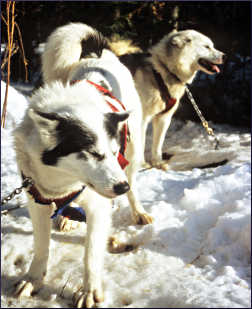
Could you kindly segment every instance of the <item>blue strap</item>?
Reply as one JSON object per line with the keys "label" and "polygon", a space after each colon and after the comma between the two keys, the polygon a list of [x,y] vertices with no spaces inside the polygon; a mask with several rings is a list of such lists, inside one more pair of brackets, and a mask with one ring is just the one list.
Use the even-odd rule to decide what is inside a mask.
{"label": "blue strap", "polygon": [[85,222],[86,220],[86,215],[84,210],[80,207],[72,207],[68,205],[73,201],[82,193],[85,188],[85,186],[71,198],[59,208],[55,210],[54,214],[51,217],[51,219],[55,218],[57,215],[61,215],[67,217],[72,220],[76,221]]}

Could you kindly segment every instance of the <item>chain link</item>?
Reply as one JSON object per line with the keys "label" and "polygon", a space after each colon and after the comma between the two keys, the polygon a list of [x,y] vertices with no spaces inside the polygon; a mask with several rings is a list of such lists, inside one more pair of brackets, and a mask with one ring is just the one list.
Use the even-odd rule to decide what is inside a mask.
{"label": "chain link", "polygon": [[21,194],[24,188],[28,188],[35,183],[34,182],[30,177],[25,177],[25,178],[22,183],[22,186],[17,188],[11,193],[6,197],[1,200],[1,205],[4,205],[14,198],[15,196]]}
{"label": "chain link", "polygon": [[199,109],[187,85],[186,84],[185,90],[187,95],[195,110],[201,121],[203,126],[208,134],[209,135],[213,136],[215,141],[215,150],[217,150],[219,145],[219,141],[214,133],[213,129],[211,128]]}

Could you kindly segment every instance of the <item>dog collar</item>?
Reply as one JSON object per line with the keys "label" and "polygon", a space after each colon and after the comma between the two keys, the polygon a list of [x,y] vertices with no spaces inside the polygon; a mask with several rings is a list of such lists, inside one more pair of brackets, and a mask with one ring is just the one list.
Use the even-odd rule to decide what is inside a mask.
{"label": "dog collar", "polygon": [[177,101],[177,99],[172,97],[171,96],[166,85],[165,84],[162,77],[160,73],[158,73],[153,67],[152,69],[154,76],[159,88],[160,94],[166,105],[165,109],[159,114],[163,114],[170,110],[175,104]]}
{"label": "dog collar", "polygon": [[[129,133],[128,131],[127,124],[123,124],[123,130],[121,136],[121,147],[117,158],[120,165],[123,170],[129,163],[129,162],[124,156],[124,154],[126,150],[127,144],[127,138]],[[94,86],[94,87],[105,95],[109,96],[110,98],[114,100],[121,106],[123,110],[127,110],[126,109],[122,102],[118,99],[107,89],[98,84],[95,83],[89,80],[85,80],[90,84]],[[110,107],[113,112],[119,112],[119,110],[117,107],[107,100],[106,101],[106,102]],[[76,83],[82,81],[80,80],[74,80],[70,81],[70,85],[72,85]]]}
{"label": "dog collar", "polygon": [[[57,208],[54,213],[51,217],[52,219],[56,217],[57,215],[61,215],[75,221],[86,221],[86,217],[85,213],[83,209],[79,207],[70,207],[69,204],[75,200],[83,191],[86,187],[84,185],[81,190],[77,191],[75,191],[61,198],[52,199],[44,198],[34,184],[28,189],[30,190],[26,191],[33,197],[35,202],[39,204],[45,205],[49,205],[54,202]],[[22,179],[26,178],[26,177],[22,172]]]}

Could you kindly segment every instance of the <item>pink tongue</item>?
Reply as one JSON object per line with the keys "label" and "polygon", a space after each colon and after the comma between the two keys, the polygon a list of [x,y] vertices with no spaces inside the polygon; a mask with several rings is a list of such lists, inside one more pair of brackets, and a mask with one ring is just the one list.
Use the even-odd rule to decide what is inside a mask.
{"label": "pink tongue", "polygon": [[218,74],[220,72],[220,68],[219,70],[218,66],[214,65],[212,66],[213,70],[215,70]]}

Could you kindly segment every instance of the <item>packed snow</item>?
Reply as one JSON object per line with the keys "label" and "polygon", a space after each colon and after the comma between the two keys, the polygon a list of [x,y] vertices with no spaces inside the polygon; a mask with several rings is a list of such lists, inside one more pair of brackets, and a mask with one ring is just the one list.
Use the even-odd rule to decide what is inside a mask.
{"label": "packed snow", "polygon": [[[132,250],[119,254],[105,253],[104,278],[105,301],[98,306],[104,308],[247,308],[251,307],[251,157],[250,147],[251,139],[249,132],[225,125],[216,125],[210,122],[220,143],[219,149],[215,151],[213,141],[208,139],[201,125],[197,123],[174,120],[168,132],[164,148],[173,156],[170,161],[170,168],[167,172],[154,169],[140,171],[138,175],[138,188],[141,201],[146,209],[154,218],[154,224],[143,226],[137,226],[132,224],[128,202],[125,196],[118,198],[114,204],[112,234],[116,234],[122,242],[127,242]],[[1,308],[72,308],[72,294],[81,283],[83,268],[82,263],[84,252],[83,245],[87,226],[82,222],[77,229],[69,232],[60,232],[54,228],[52,235],[48,274],[43,288],[31,298],[18,299],[13,296],[15,283],[21,279],[29,268],[33,253],[32,225],[26,207],[2,215],[1,285],[2,285]],[[9,90],[6,126],[1,133],[2,146],[1,179],[2,198],[22,183],[17,170],[13,146],[12,131],[22,118],[29,99],[10,86]],[[6,208],[12,208],[18,205],[25,205],[26,195],[22,194],[11,201]],[[148,160],[150,146],[151,132],[150,127],[146,155]],[[2,81],[1,96],[3,102],[5,85]]]}

